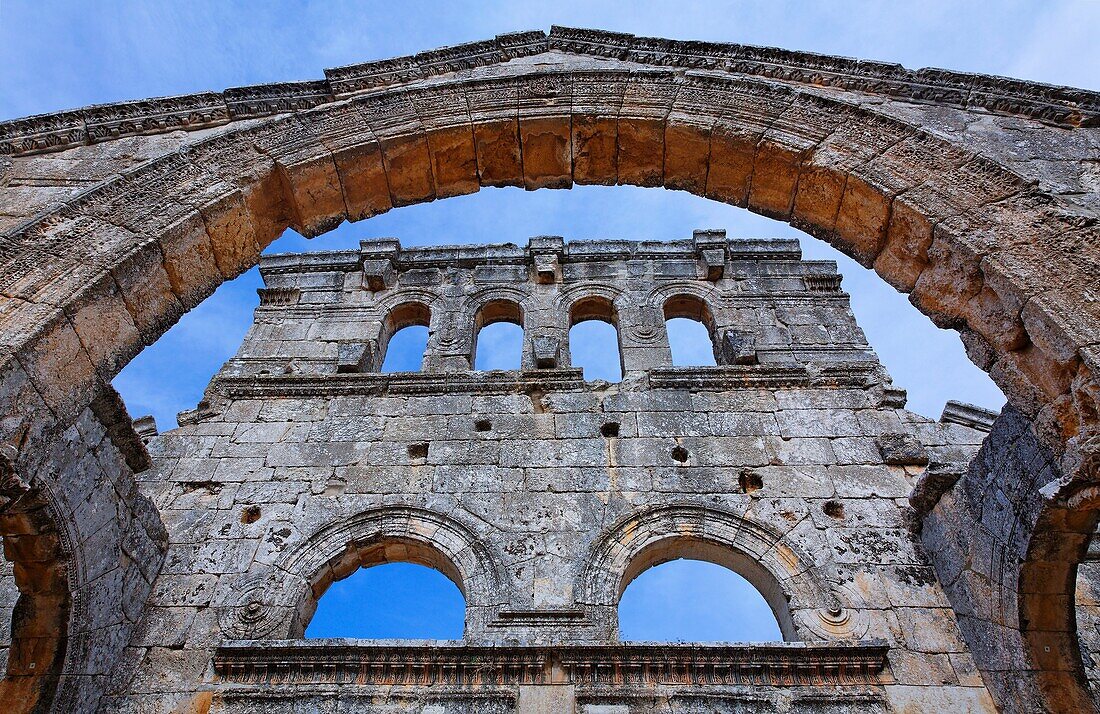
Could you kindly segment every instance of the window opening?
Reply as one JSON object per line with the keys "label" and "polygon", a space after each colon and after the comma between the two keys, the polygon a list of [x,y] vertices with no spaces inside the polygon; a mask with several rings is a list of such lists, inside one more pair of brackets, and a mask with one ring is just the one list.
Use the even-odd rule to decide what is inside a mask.
{"label": "window opening", "polygon": [[318,601],[316,610],[305,632],[306,638],[346,637],[350,638],[460,640],[464,634],[465,601],[459,588],[446,575],[433,568],[409,562],[393,562],[358,569],[349,576],[330,585]]}
{"label": "window opening", "polygon": [[783,637],[776,617],[761,593],[746,579],[732,570],[707,561],[679,559],[657,565],[645,570],[628,585],[620,600],[619,609],[620,638],[625,641],[691,642],[759,642],[782,641]]}
{"label": "window opening", "polygon": [[612,303],[604,297],[594,297],[580,300],[573,304],[570,313],[569,350],[572,367],[582,367],[585,380],[601,379],[610,382],[620,382],[624,372],[617,328],[617,314]]}

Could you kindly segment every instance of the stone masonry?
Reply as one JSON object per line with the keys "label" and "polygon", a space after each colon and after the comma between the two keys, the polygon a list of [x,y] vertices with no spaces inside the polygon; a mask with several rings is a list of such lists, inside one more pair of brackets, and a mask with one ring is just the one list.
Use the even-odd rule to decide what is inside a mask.
{"label": "stone masonry", "polygon": [[[893,386],[854,321],[833,263],[802,261],[797,241],[727,239],[723,231],[696,231],[692,239],[664,243],[533,238],[527,245],[401,249],[396,240],[364,242],[359,251],[271,256],[260,261],[265,284],[252,327],[238,353],[215,377],[198,409],[181,415],[181,427],[149,439],[154,466],[137,477],[169,532],[169,547],[146,612],[127,651],[128,674],[114,682],[105,704],[111,711],[303,711],[343,711],[520,712],[769,711],[820,712],[989,711],[993,708],[920,540],[910,493],[929,470],[963,469],[983,439],[991,416],[977,411],[979,423],[932,422],[903,409],[905,393]],[[730,567],[752,581],[773,608],[787,642],[752,645],[656,645],[619,642],[615,607],[626,584],[647,567],[679,556],[705,559]],[[301,641],[319,595],[358,567],[406,560],[436,567],[460,585],[468,605],[461,643]],[[617,326],[624,376],[619,384],[586,381],[569,363],[568,327],[585,319],[603,319]],[[524,327],[523,370],[471,372],[478,328],[503,319]],[[718,367],[673,367],[664,322],[672,317],[699,319],[712,334]],[[422,372],[379,374],[389,336],[408,324],[425,324],[430,334]]]}
{"label": "stone masonry", "polygon": [[[314,79],[108,104],[0,122],[0,533],[7,565],[0,572],[4,674],[0,711],[31,712],[416,709],[633,710],[828,710],[1098,712],[1089,684],[1100,681],[1100,550],[1094,544],[1100,500],[1100,93],[1011,79],[727,43],[682,41],[556,26],[326,71]],[[938,425],[908,414],[852,322],[829,268],[796,262],[792,245],[727,241],[706,231],[687,243],[602,245],[533,239],[528,246],[408,252],[388,242],[333,256],[271,259],[254,332],[180,429],[159,437],[147,419],[133,423],[110,383],[122,367],[221,284],[260,262],[261,252],[288,227],[310,237],[403,206],[499,187],[567,188],[575,184],[665,186],[788,222],[872,268],[940,327],[958,330],[970,358],[1002,388],[1010,404],[998,417],[952,402]],[[612,643],[617,590],[648,565],[687,553],[745,572],[770,601],[790,643],[776,647],[656,647]],[[299,635],[317,593],[358,565],[400,558],[432,564],[461,584],[468,604],[465,642],[448,646],[270,643]],[[625,377],[619,385],[586,384],[569,365],[568,325],[586,318],[617,324]],[[512,374],[470,374],[477,329],[499,319],[524,325],[524,369]],[[700,319],[711,331],[719,368],[670,368],[662,321],[671,314]],[[389,335],[406,324],[428,324],[432,337],[421,374],[378,375]]]}

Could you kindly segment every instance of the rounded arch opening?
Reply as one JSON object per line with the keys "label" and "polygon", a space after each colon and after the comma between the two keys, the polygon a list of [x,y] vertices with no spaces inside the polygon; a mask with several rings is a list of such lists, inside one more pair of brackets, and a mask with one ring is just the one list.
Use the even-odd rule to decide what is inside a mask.
{"label": "rounded arch opening", "polygon": [[586,380],[601,379],[611,382],[620,381],[625,373],[625,367],[622,356],[622,345],[617,310],[613,302],[605,297],[596,295],[578,298],[569,306],[569,348],[570,364],[575,367],[581,367]]}
{"label": "rounded arch opening", "polygon": [[494,299],[479,307],[474,317],[474,336],[471,364],[475,370],[484,371],[496,369],[517,370],[521,368],[524,336],[524,315],[522,307],[512,300]]}
{"label": "rounded arch opening", "polygon": [[712,312],[704,299],[693,295],[681,294],[668,298],[663,305],[663,312],[672,358],[673,366],[713,366],[719,363],[715,323]]}
{"label": "rounded arch opening", "polygon": [[767,569],[750,556],[728,545],[715,543],[698,537],[671,537],[647,545],[628,563],[619,585],[616,607],[620,606],[625,592],[640,576],[662,565],[677,561],[699,561],[723,568],[742,578],[766,603],[784,641],[798,640],[795,624],[788,603],[788,599],[780,583]]}
{"label": "rounded arch opening", "polygon": [[[386,587],[385,577],[390,576],[389,586],[403,590],[408,594],[417,594],[410,587],[418,582],[439,585],[440,581],[421,571],[388,567],[405,564],[416,566],[439,574],[455,587],[462,602],[462,626],[454,639],[462,639],[467,601],[466,587],[459,569],[442,551],[430,544],[410,538],[388,537],[370,543],[352,544],[341,554],[331,561],[310,581],[309,590],[299,609],[298,616],[291,632],[291,637],[350,636],[346,635],[310,635],[309,631],[322,599],[335,583],[346,582],[363,572],[373,570],[375,575],[383,575],[366,584],[377,589]],[[354,625],[353,619],[362,614],[362,598],[357,603],[353,589],[349,597],[341,598],[335,605],[343,610],[336,617],[343,617],[346,625]],[[391,599],[379,599],[378,604],[407,616],[415,617],[416,613],[405,606],[415,606],[415,602],[396,603]],[[440,638],[413,636],[406,639],[444,639]],[[454,606],[445,597],[438,602]],[[419,624],[431,627],[426,619]],[[421,612],[421,617],[430,614]],[[396,634],[396,638],[407,638]]]}
{"label": "rounded arch opening", "polygon": [[[51,212],[19,229],[17,265],[30,266],[25,297],[50,285],[51,301],[27,300],[10,311],[11,334],[28,336],[12,347],[22,364],[3,373],[13,392],[28,375],[44,398],[5,425],[5,440],[32,427],[31,449],[48,446],[48,425],[69,421],[88,403],[101,375],[110,376],[219,283],[255,263],[257,253],[290,223],[315,236],[348,215],[357,220],[397,206],[475,190],[480,185],[562,186],[577,183],[619,182],[680,188],[802,225],[877,271],[942,325],[960,329],[976,362],[991,372],[1052,445],[1071,454],[1097,430],[1096,354],[1076,336],[1096,325],[1095,315],[1074,292],[1038,292],[1034,286],[1089,284],[1094,261],[1079,258],[1096,233],[1066,201],[1030,190],[1026,177],[958,141],[923,130],[917,121],[894,118],[873,108],[756,78],[709,78],[697,104],[678,120],[631,119],[629,98],[592,70],[584,82],[605,82],[584,111],[570,109],[571,94],[555,90],[520,108],[525,120],[484,111],[496,95],[457,83],[468,99],[454,126],[474,125],[467,149],[433,155],[421,125],[402,135],[409,123],[369,122],[387,113],[395,98],[385,91],[318,109],[311,128],[327,139],[325,122],[377,138],[301,163],[276,119],[211,134],[186,147],[189,162],[240,191],[203,195],[203,178],[187,184],[187,196],[164,195],[163,171],[181,158],[178,151],[83,192],[74,212]],[[100,343],[93,332],[81,347],[80,320],[46,320],[42,304],[123,317],[124,327]],[[101,295],[86,291],[89,279],[115,265],[95,260],[109,254],[127,257],[125,275],[109,275]],[[76,262],[34,259],[54,241],[65,240],[69,254],[97,272],[81,272]],[[129,235],[152,239],[133,254],[127,241],[93,216],[114,213]],[[490,157],[479,155],[472,136],[493,131],[507,144]],[[607,133],[583,137],[589,152],[582,152],[570,129],[575,114]],[[791,108],[799,114],[798,131],[771,131]],[[74,359],[57,359],[49,345],[65,345]],[[528,87],[530,75],[499,80]],[[141,290],[158,285],[157,300],[146,300]],[[185,215],[157,208],[171,204],[186,209]],[[142,208],[115,203],[120,195]],[[678,93],[671,91],[663,109],[669,109]],[[658,97],[670,86],[654,85]]]}
{"label": "rounded arch opening", "polygon": [[380,357],[378,371],[385,372],[396,372],[419,371],[422,367],[427,351],[431,313],[427,306],[418,302],[405,302],[391,309],[384,320],[379,338],[379,351]]}
{"label": "rounded arch opening", "polygon": [[68,645],[69,616],[72,606],[67,559],[62,548],[62,540],[47,504],[41,494],[29,491],[20,493],[0,493],[0,539],[3,545],[3,558],[0,562],[0,616],[4,621],[0,628],[0,661],[3,665],[3,678],[0,682],[0,702],[13,714],[48,711],[56,692]]}

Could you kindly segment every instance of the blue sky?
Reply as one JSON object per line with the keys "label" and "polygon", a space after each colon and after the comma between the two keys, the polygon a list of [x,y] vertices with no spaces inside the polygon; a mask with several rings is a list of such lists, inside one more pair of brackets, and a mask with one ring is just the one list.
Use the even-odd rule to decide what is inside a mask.
{"label": "blue sky", "polygon": [[[559,0],[552,2],[344,2],[338,1],[203,2],[0,0],[0,120],[104,102],[209,90],[264,82],[319,78],[323,68],[410,53],[523,29],[548,29],[554,23],[678,38],[741,42],[898,62],[910,67],[939,66],[1100,89],[1100,3],[1096,2],[746,2],[614,2]],[[558,234],[570,238],[685,238],[697,227],[724,227],[731,236],[799,236],[807,257],[837,259],[860,324],[899,386],[909,389],[911,409],[935,418],[948,398],[998,409],[1004,400],[994,385],[967,361],[956,335],[938,330],[881,280],[825,245],[780,223],[682,193],[625,187],[584,187],[565,192],[490,188],[474,195],[395,211],[308,241],[288,231],[268,252],[349,248],[363,238],[397,236],[406,245],[523,241],[533,234]],[[134,415],[153,413],[162,430],[175,426],[175,412],[194,407],[211,375],[235,351],[251,319],[260,280],[255,269],[225,286],[125,369],[115,382]],[[504,365],[516,335],[503,330],[487,336],[478,356],[486,368]],[[407,573],[389,581],[428,596],[440,592],[437,587],[407,580]],[[683,349],[706,352],[705,344],[688,338]],[[717,578],[696,574],[698,582],[722,589]],[[607,364],[608,354],[595,349],[588,361]],[[662,582],[674,589],[676,579],[667,575]]]}

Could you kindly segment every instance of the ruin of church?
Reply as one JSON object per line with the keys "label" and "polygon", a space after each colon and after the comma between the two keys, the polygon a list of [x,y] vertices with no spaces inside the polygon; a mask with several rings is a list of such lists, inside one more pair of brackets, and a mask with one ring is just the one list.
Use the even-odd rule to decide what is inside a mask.
{"label": "ruin of church", "polygon": [[[641,712],[1096,712],[1090,683],[1100,680],[1100,548],[1092,548],[1100,498],[1100,94],[1002,78],[731,44],[688,42],[560,27],[325,71],[324,78],[104,105],[0,123],[0,664],[0,711],[210,714],[346,712],[635,714]],[[798,242],[690,229],[656,242],[534,236],[524,245],[403,247],[397,239],[365,241],[355,250],[260,256],[289,227],[308,237],[396,208],[496,187],[567,188],[575,184],[661,186],[746,208],[828,241],[901,291],[939,326],[959,331],[969,357],[1003,389],[1009,404],[998,414],[950,401],[937,421],[913,413],[857,326],[833,262],[803,260]],[[125,364],[222,284],[258,264],[264,283],[247,338],[173,430],[131,417],[110,382]],[[752,643],[652,643],[621,640],[617,608],[624,589],[646,569],[678,557],[709,561],[742,574],[769,603],[784,641]],[[325,589],[361,568],[392,562],[423,563],[459,586],[466,603],[463,638],[452,642],[304,638]],[[570,327],[592,319],[615,327],[622,381],[587,380],[571,360]],[[509,321],[524,331],[519,370],[475,370],[479,331]],[[673,365],[665,322],[679,317],[702,323],[713,345],[714,366]],[[419,372],[382,371],[391,336],[413,324],[430,335]]]}

